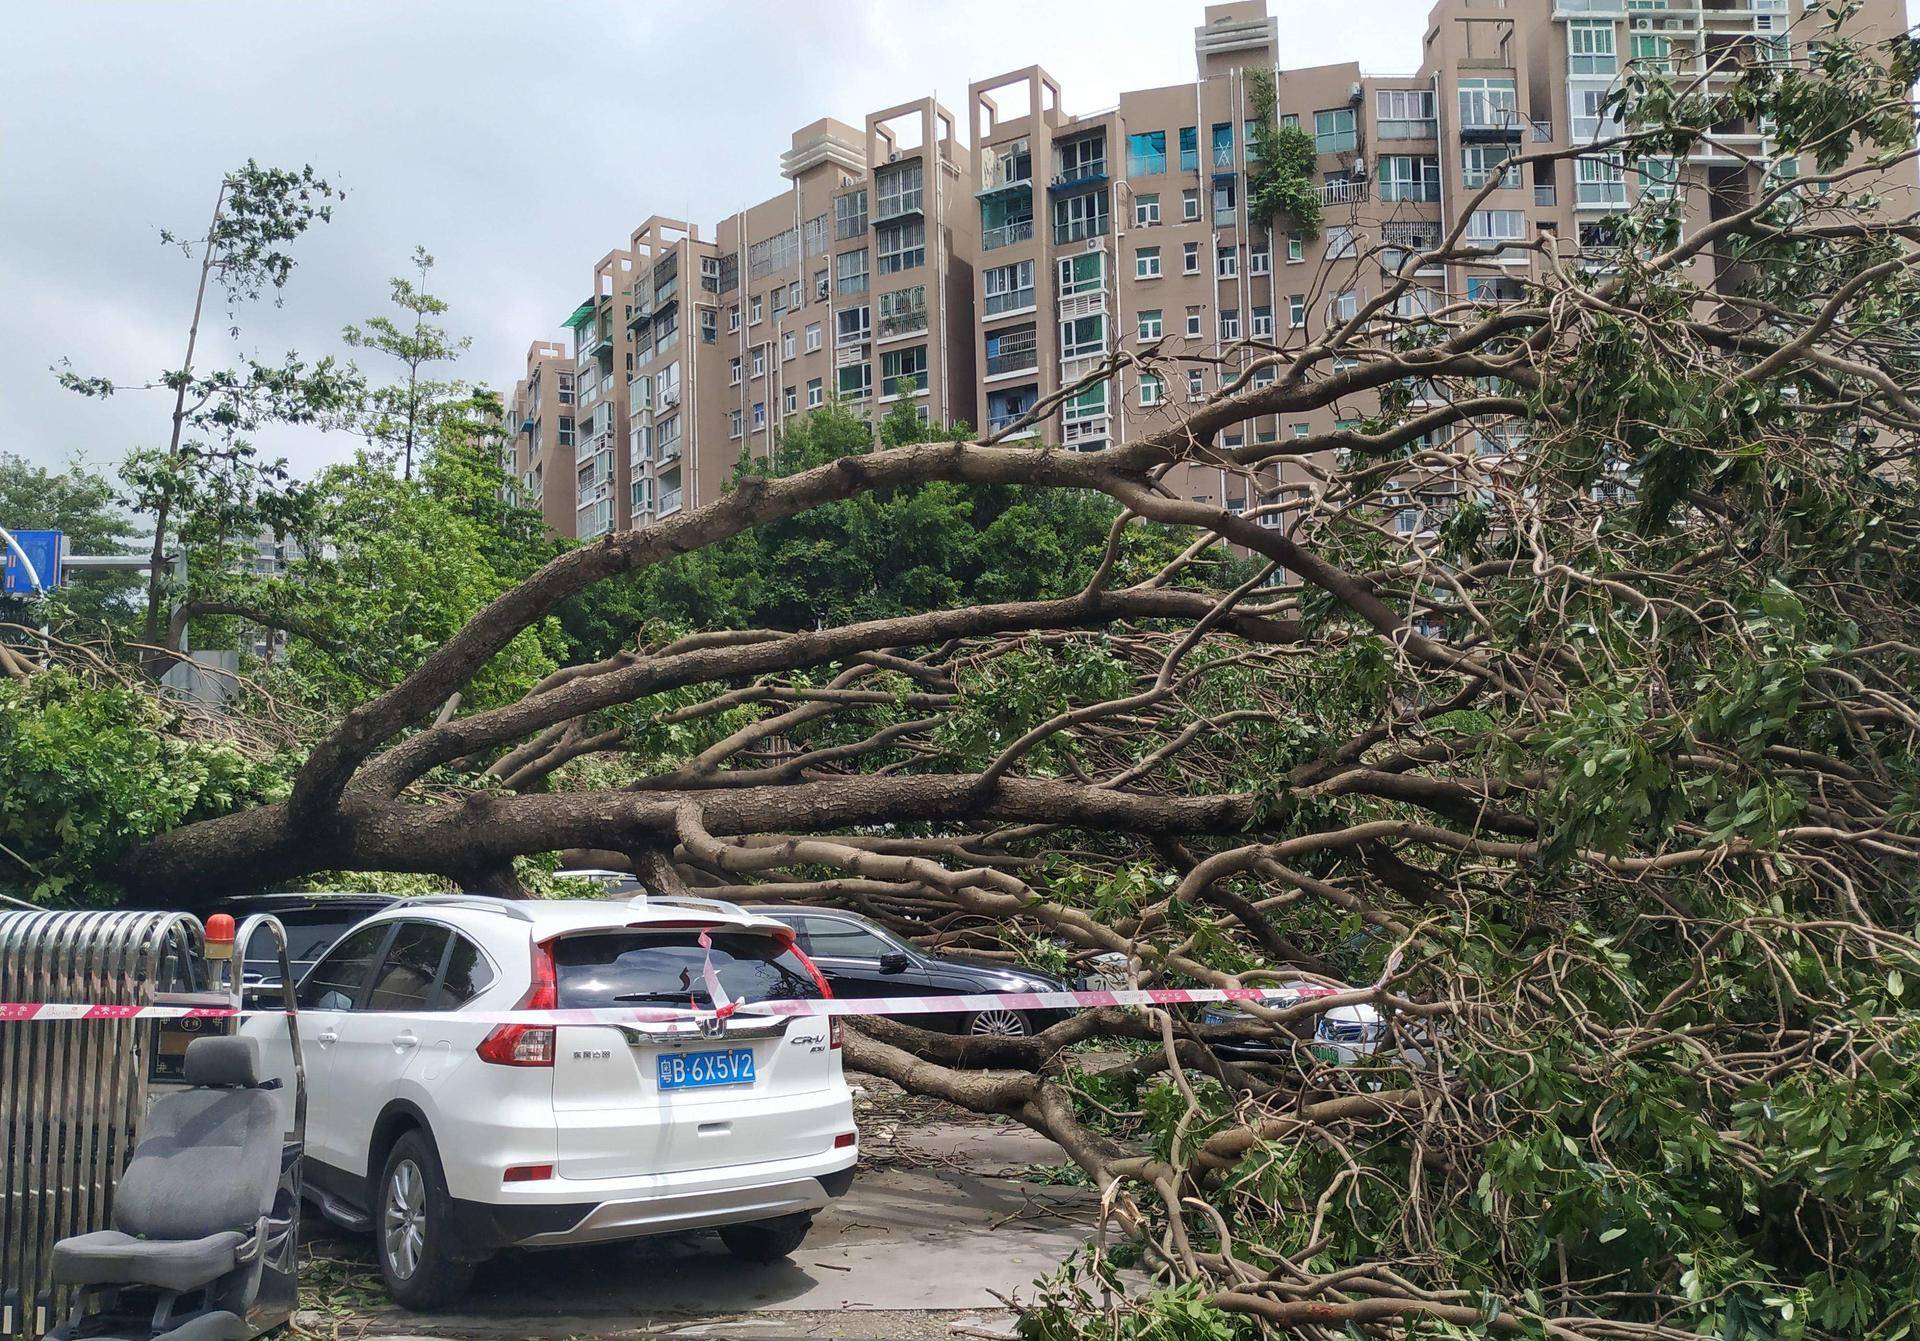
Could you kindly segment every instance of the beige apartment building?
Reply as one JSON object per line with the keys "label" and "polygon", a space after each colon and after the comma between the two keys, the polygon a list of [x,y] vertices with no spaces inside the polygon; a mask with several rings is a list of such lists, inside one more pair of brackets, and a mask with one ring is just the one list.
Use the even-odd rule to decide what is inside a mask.
{"label": "beige apartment building", "polygon": [[[559,368],[531,354],[509,426],[527,430],[515,472],[556,529],[584,537],[657,519],[717,497],[743,451],[765,454],[787,420],[834,398],[886,412],[904,389],[926,420],[1009,431],[1042,400],[1076,384],[1120,348],[1159,353],[1162,369],[1092,387],[1016,433],[1089,451],[1170,422],[1251,354],[1238,342],[1301,343],[1377,295],[1400,254],[1430,248],[1465,214],[1467,240],[1489,245],[1551,237],[1560,254],[1604,266],[1611,251],[1610,220],[1647,192],[1681,193],[1689,213],[1714,218],[1749,201],[1763,171],[1790,175],[1798,165],[1772,154],[1762,126],[1720,127],[1727,146],[1633,173],[1604,153],[1508,168],[1513,155],[1596,143],[1618,132],[1602,108],[1628,61],[1699,71],[1733,47],[1758,60],[1806,55],[1800,0],[1439,0],[1426,20],[1414,74],[1381,76],[1350,63],[1288,70],[1279,24],[1261,0],[1206,6],[1192,82],[1122,93],[1115,108],[1070,115],[1059,83],[1037,64],[972,83],[963,145],[951,114],[929,98],[869,115],[863,130],[827,119],[797,131],[780,165],[787,189],[701,233],[696,225],[651,218],[596,267],[593,294],[572,315],[576,384],[573,479],[557,460],[559,424],[523,415],[522,394],[557,385]],[[1277,116],[1314,137],[1323,227],[1312,239],[1249,216],[1246,199],[1256,74],[1272,77]],[[1476,264],[1423,271],[1401,314],[1513,296],[1538,256],[1519,249]],[[1197,466],[1167,483],[1197,499],[1246,508],[1290,483],[1285,470],[1255,482]],[[1246,427],[1261,439],[1307,435],[1368,412],[1360,404]],[[1903,0],[1867,0],[1855,25],[1860,36],[1888,37],[1905,27]],[[1517,425],[1488,426],[1483,451],[1512,447]]]}

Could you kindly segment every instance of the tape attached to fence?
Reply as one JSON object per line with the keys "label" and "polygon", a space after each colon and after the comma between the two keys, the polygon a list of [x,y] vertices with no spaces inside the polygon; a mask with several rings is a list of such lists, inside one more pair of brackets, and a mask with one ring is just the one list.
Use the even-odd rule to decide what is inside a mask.
{"label": "tape attached to fence", "polygon": [[[1023,1011],[1249,1002],[1282,1007],[1338,994],[1340,989],[1316,984],[1299,984],[1275,988],[1193,989],[1168,988],[1015,992],[967,995],[782,1000],[736,1005],[737,1017],[890,1016],[974,1012],[999,1009]],[[283,1010],[200,1006],[0,1002],[0,1023],[89,1020],[212,1019],[286,1014]],[[502,1011],[460,1011],[458,1017],[468,1022],[564,1025],[687,1023],[715,1019],[716,1011],[688,1008],[616,1007]]]}

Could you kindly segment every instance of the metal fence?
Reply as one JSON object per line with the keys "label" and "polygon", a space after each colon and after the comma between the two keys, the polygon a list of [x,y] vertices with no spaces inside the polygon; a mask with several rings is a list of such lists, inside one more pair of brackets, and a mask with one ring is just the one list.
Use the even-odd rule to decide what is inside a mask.
{"label": "metal fence", "polygon": [[[0,1026],[0,1249],[0,1338],[38,1337],[63,1316],[67,1300],[51,1286],[51,1248],[61,1238],[108,1226],[114,1187],[144,1117],[150,1085],[170,1079],[193,1029],[222,1029],[215,1022],[163,1022],[96,1019]],[[201,990],[204,928],[191,914],[159,912],[0,912],[0,1001],[79,1001],[147,1006],[162,995]]]}

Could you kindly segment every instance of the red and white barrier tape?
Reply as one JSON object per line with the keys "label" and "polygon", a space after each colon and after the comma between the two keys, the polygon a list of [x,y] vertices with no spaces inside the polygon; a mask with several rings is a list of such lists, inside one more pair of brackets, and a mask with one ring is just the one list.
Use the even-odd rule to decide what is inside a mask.
{"label": "red and white barrier tape", "polygon": [[[1020,1011],[1250,1002],[1282,1007],[1338,994],[1340,989],[1314,984],[1299,984],[1275,988],[1201,989],[1170,988],[1015,992],[969,995],[769,1001],[734,1005],[721,1012],[691,1008],[580,1008],[504,1011],[459,1011],[459,1019],[479,1023],[574,1025],[693,1022],[736,1013],[740,1017],[804,1017],[962,1013],[999,1009]],[[0,1023],[73,1020],[202,1019],[281,1015],[284,1011],[202,1006],[0,1002]]]}

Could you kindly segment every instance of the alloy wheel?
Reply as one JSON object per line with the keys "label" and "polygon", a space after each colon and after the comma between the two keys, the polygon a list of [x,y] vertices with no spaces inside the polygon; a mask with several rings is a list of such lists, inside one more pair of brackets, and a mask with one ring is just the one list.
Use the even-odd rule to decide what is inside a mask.
{"label": "alloy wheel", "polygon": [[425,1247],[425,1187],[423,1175],[415,1162],[407,1158],[396,1165],[389,1180],[384,1211],[384,1240],[388,1263],[395,1275],[403,1280],[411,1278],[419,1266]]}
{"label": "alloy wheel", "polygon": [[975,1036],[988,1036],[1011,1037],[1025,1036],[1028,1032],[1025,1020],[1017,1012],[1001,1009],[978,1012],[971,1020],[968,1033]]}

